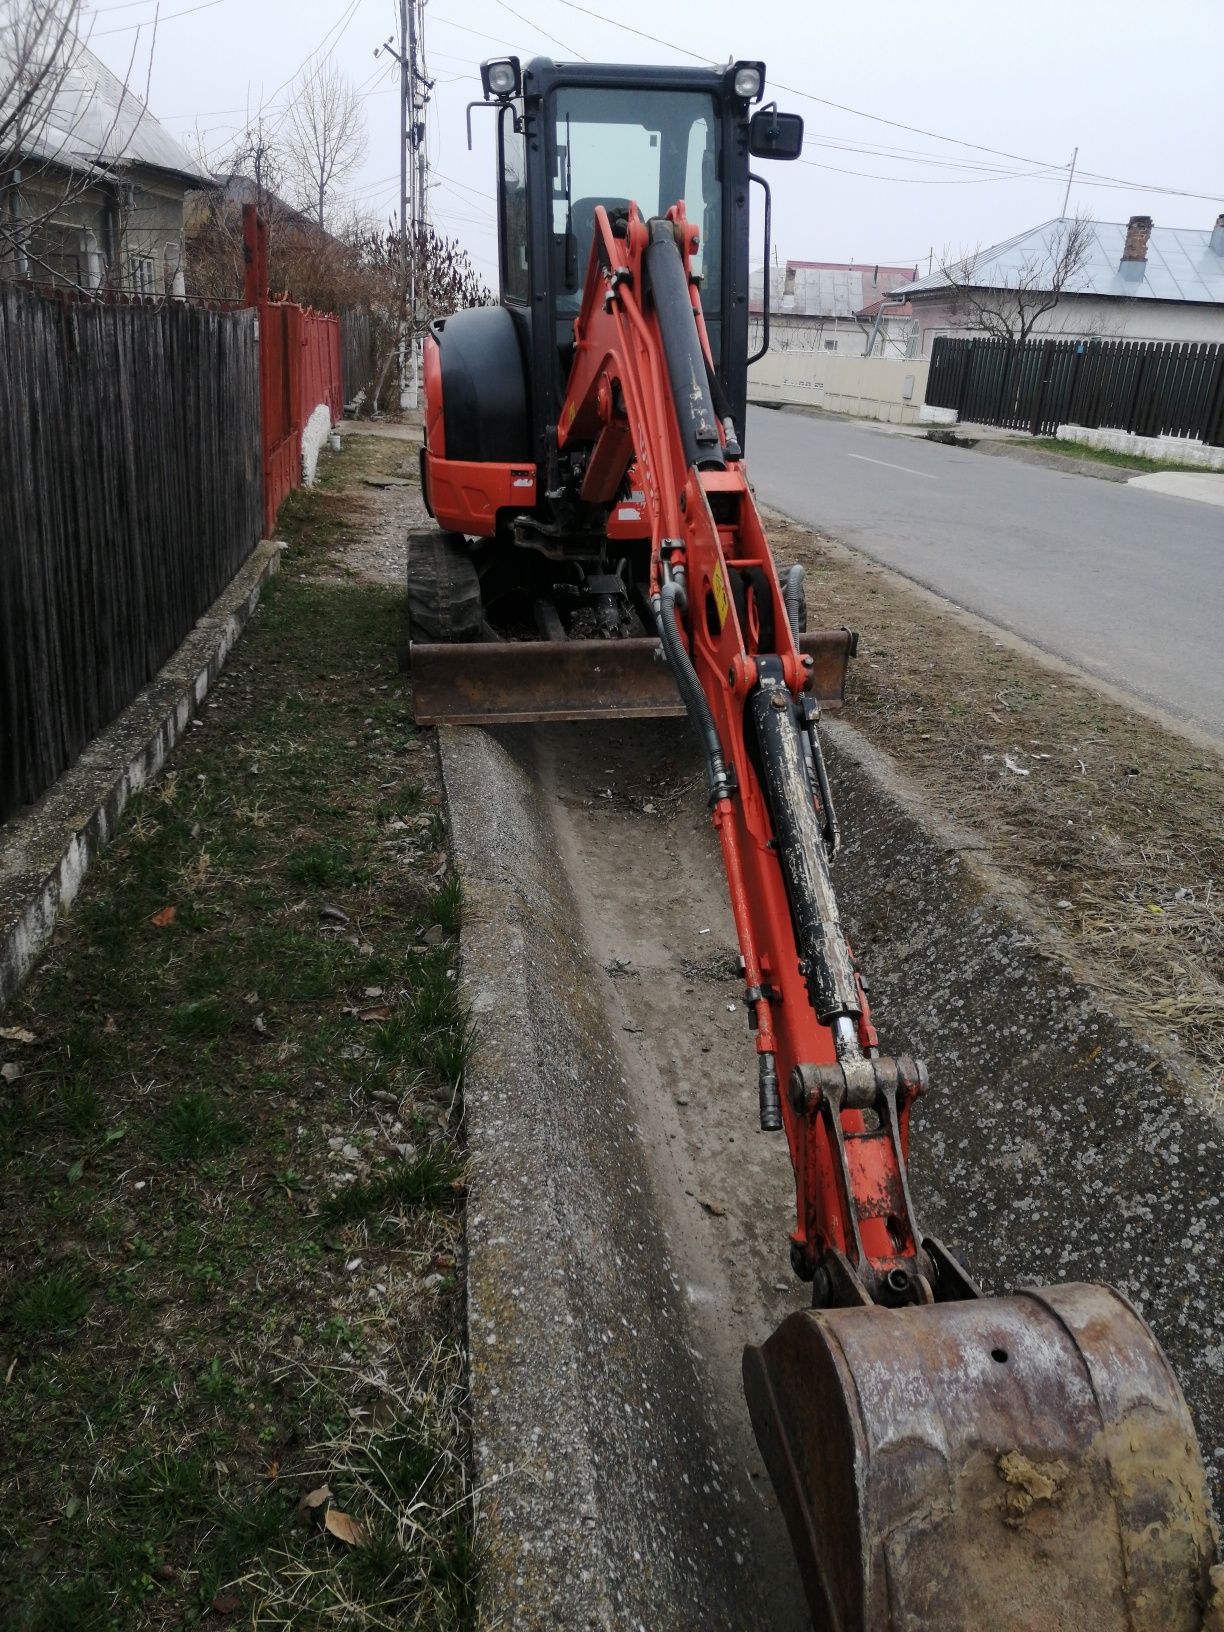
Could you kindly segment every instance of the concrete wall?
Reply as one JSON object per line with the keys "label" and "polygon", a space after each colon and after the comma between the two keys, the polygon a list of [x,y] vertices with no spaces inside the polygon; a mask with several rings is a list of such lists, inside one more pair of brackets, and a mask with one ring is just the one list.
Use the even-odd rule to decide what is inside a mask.
{"label": "concrete wall", "polygon": [[837,356],[820,352],[771,352],[749,369],[748,398],[757,403],[784,403],[820,407],[827,410],[898,423],[916,423],[924,397],[929,366],[927,361]]}
{"label": "concrete wall", "polygon": [[[1131,300],[1090,296],[1064,297],[1060,304],[1037,321],[1032,332],[1037,337],[1114,339],[1217,343],[1224,341],[1224,305],[1139,299]],[[944,298],[933,297],[914,299],[914,311],[919,321],[920,355],[929,359],[935,339],[941,336],[966,337],[982,332],[963,319]]]}
{"label": "concrete wall", "polygon": [[1205,469],[1224,471],[1224,447],[1209,446],[1197,438],[1170,436],[1146,437],[1115,428],[1063,424],[1057,427],[1055,434],[1057,439],[1119,453],[1200,466]]}

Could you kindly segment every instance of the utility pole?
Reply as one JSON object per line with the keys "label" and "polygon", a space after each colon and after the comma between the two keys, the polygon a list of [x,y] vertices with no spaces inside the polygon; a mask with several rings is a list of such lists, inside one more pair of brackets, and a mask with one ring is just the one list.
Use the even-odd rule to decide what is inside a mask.
{"label": "utility pole", "polygon": [[[418,31],[417,6],[425,0],[399,0],[399,39],[389,38],[374,53],[377,58],[384,52],[396,58],[400,68],[400,205],[399,234],[401,267],[404,278],[398,353],[401,409],[419,405],[420,355],[417,341],[419,292],[418,271],[427,197],[425,112],[432,84],[425,73],[423,41]],[[415,150],[415,162],[410,164],[409,147]]]}
{"label": "utility pole", "polygon": [[1078,144],[1074,150],[1072,159],[1070,163],[1068,178],[1061,211],[1061,217],[1065,219],[1078,155]]}

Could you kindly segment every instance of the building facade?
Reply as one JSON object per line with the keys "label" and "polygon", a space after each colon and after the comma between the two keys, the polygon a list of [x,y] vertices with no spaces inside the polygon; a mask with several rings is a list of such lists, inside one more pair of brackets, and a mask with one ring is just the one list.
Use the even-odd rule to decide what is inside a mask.
{"label": "building facade", "polygon": [[[888,300],[892,287],[915,276],[916,268],[863,264],[787,260],[785,267],[769,268],[770,352],[799,351],[858,357],[869,354],[897,358],[912,355],[913,323],[908,303]],[[750,352],[760,348],[763,331],[764,272],[759,270],[750,277]]]}
{"label": "building facade", "polygon": [[[1035,318],[1031,336],[1079,339],[1224,342],[1224,214],[1210,228],[1158,228],[1148,216],[1134,216],[1126,223],[1084,223],[1087,239],[1078,265],[1069,273],[1056,304]],[[982,319],[982,309],[996,309],[1004,319],[1015,311],[1018,288],[1032,296],[1048,288],[1073,222],[1060,217],[938,272],[899,285],[891,292],[908,301],[914,315],[917,338],[915,355],[929,358],[936,338],[995,332]]]}
{"label": "building facade", "polygon": [[[11,150],[0,154],[0,275],[46,286],[92,291],[104,289],[144,295],[182,295],[188,286],[184,247],[184,198],[189,190],[209,183],[210,176],[155,120],[141,101],[77,39],[69,41],[60,60],[46,66],[45,91],[13,133]],[[0,55],[0,104],[17,74],[17,67]]]}

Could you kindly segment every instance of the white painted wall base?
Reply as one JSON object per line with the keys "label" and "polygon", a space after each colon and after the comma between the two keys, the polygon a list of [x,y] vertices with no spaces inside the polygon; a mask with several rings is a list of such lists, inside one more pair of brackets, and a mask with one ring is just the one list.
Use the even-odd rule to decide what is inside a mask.
{"label": "white painted wall base", "polygon": [[1095,428],[1067,424],[1059,426],[1056,431],[1057,439],[1118,453],[1199,466],[1207,470],[1224,471],[1224,447],[1214,447],[1195,439],[1170,436],[1147,437],[1117,429],[1101,427]]}
{"label": "white painted wall base", "polygon": [[761,403],[788,403],[896,423],[915,423],[920,417],[929,364],[923,360],[850,357],[814,352],[769,352],[749,369],[748,394],[750,401]]}
{"label": "white painted wall base", "polygon": [[313,485],[320,451],[327,443],[331,433],[331,414],[328,405],[323,403],[313,409],[302,433],[302,479],[305,486]]}

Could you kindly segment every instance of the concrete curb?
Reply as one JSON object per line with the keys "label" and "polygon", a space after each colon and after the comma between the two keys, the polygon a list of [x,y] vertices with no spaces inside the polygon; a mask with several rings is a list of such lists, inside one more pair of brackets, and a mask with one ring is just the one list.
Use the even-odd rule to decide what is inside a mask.
{"label": "concrete curb", "polygon": [[53,933],[59,914],[70,908],[98,848],[109,840],[130,797],[158,773],[217,677],[259,602],[262,587],[279,568],[281,545],[263,541],[159,673],[37,804],[0,827],[0,1013],[15,995]]}
{"label": "concrete curb", "polygon": [[466,1078],[465,1117],[470,1168],[467,1228],[467,1274],[473,1453],[482,1519],[482,1627],[659,1632],[725,1627],[747,1632],[770,1625],[753,1572],[745,1499],[729,1468],[645,1156],[571,886],[558,862],[556,829],[533,762],[530,734],[457,728],[438,732],[455,856],[464,894],[460,985],[477,1025],[477,1049]]}

